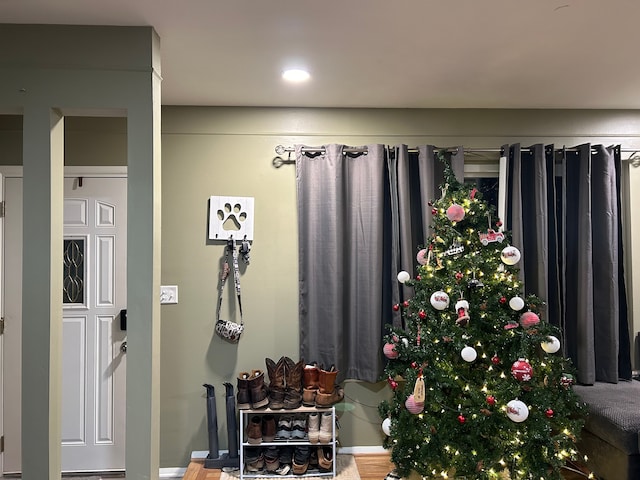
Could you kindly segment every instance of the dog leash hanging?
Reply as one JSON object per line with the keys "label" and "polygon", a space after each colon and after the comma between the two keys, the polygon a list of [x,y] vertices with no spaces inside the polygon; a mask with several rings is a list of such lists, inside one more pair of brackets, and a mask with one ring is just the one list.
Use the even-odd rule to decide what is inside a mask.
{"label": "dog leash hanging", "polygon": [[[220,276],[220,283],[218,303],[216,315],[216,321],[215,330],[218,335],[224,339],[232,343],[237,343],[244,329],[241,299],[240,274],[238,264],[238,253],[235,247],[235,241],[231,237],[227,243],[225,259]],[[231,271],[229,264],[229,257],[231,253],[232,259],[234,282],[235,288],[238,301],[240,317],[240,323],[220,319],[220,312],[222,304],[224,287],[228,276]]]}
{"label": "dog leash hanging", "polygon": [[240,277],[238,261],[238,251],[235,247],[235,240],[231,240],[233,245],[229,247],[232,252],[233,265],[234,279],[235,288],[238,301],[240,315],[241,321],[241,325],[243,325],[243,317],[241,299],[241,294]]}

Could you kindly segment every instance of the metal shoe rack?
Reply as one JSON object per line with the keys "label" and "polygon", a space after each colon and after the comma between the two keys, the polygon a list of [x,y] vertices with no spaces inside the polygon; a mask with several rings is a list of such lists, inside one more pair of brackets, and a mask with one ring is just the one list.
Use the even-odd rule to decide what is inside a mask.
{"label": "metal shoe rack", "polygon": [[[240,479],[263,477],[273,477],[277,478],[296,477],[336,477],[336,430],[335,407],[331,407],[323,408],[303,406],[295,409],[276,410],[266,409],[249,409],[239,410],[240,414],[240,437],[242,440],[240,444]],[[320,414],[324,412],[331,412],[332,424],[332,432],[330,442],[326,442],[310,443],[307,432],[306,431],[303,439],[280,439],[276,438],[273,442],[262,442],[258,444],[252,444],[248,443],[247,429],[250,419],[254,415],[274,415],[274,416],[316,413]],[[317,469],[308,469],[306,473],[302,474],[293,474],[293,471],[285,475],[281,475],[275,472],[267,472],[266,470],[259,472],[247,472],[245,464],[246,449],[254,447],[268,447],[275,446],[279,447],[286,446],[308,446],[312,447],[327,446],[331,446],[333,459],[331,471],[321,471]]]}

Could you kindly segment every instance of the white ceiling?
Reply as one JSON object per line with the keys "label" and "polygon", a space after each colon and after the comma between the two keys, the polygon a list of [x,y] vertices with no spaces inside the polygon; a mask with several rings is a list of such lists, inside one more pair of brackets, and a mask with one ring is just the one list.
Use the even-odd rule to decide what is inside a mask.
{"label": "white ceiling", "polygon": [[[640,7],[639,0],[0,0],[0,23],[27,23],[153,26],[161,38],[162,68],[162,104],[167,105],[426,108],[640,108],[640,64],[638,60]],[[304,85],[285,85],[280,76],[282,69],[302,65],[310,70],[313,79]]]}

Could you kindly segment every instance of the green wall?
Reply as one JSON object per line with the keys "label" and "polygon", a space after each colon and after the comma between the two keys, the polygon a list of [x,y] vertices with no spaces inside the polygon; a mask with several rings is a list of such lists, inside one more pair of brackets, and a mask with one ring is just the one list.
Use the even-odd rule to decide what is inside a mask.
{"label": "green wall", "polygon": [[[521,142],[524,146],[538,142],[572,145],[584,142],[622,144],[623,148],[640,148],[640,111],[544,110],[419,110],[163,107],[162,118],[162,284],[179,286],[179,304],[162,306],[161,375],[161,467],[186,466],[192,451],[208,451],[204,382],[216,387],[220,449],[227,448],[223,382],[234,383],[238,372],[264,368],[265,356],[276,360],[283,355],[298,359],[297,273],[297,243],[295,165],[286,164],[276,169],[272,164],[275,145],[342,143],[355,146],[370,143],[453,146],[496,148],[505,143]],[[219,268],[224,245],[207,241],[208,198],[214,195],[255,197],[255,224],[250,266],[241,267],[245,332],[238,346],[227,344],[213,334]],[[121,118],[67,118],[66,165],[126,165],[126,126]],[[341,427],[339,438],[343,447],[380,447],[382,434],[376,405],[390,394],[384,382],[373,384],[347,382],[345,401],[337,406]],[[0,117],[0,164],[21,164],[20,117]],[[636,220],[627,239],[629,298],[640,295],[640,261],[631,255],[640,247],[640,229]],[[640,192],[640,169],[630,166],[629,181],[633,192]],[[468,156],[472,163],[493,162],[495,154]],[[640,331],[639,307],[635,309],[633,332]],[[631,205],[638,204],[639,193],[628,193]]]}

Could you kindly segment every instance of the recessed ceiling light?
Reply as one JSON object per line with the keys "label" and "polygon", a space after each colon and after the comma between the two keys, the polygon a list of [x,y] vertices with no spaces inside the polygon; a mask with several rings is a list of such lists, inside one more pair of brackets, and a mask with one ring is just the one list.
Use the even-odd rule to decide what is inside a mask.
{"label": "recessed ceiling light", "polygon": [[290,69],[284,71],[282,75],[283,79],[287,81],[294,82],[303,82],[309,79],[310,75],[308,71],[300,69]]}

